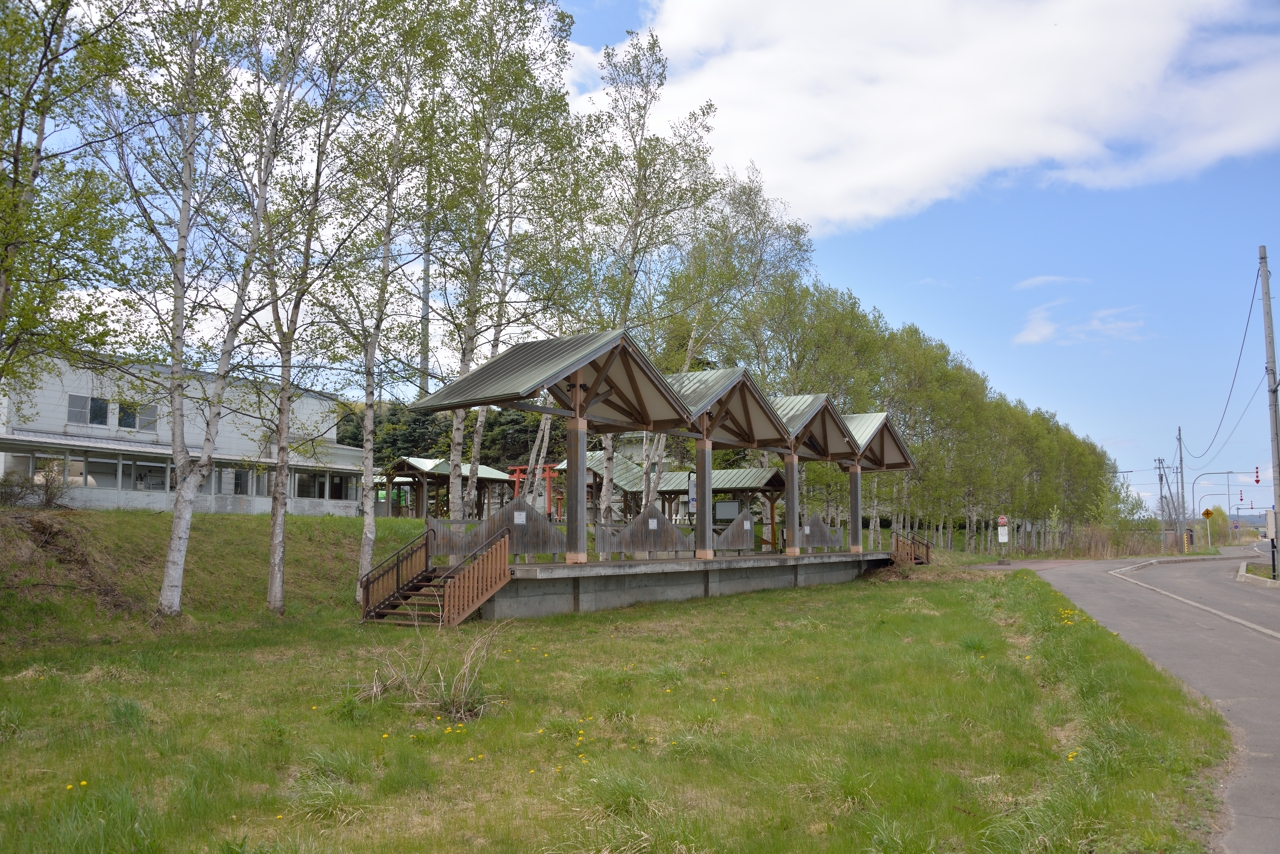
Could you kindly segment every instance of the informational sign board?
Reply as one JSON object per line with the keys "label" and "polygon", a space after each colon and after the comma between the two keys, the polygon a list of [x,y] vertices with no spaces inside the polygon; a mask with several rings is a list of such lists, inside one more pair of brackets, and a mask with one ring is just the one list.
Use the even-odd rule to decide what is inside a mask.
{"label": "informational sign board", "polygon": [[1007,517],[1001,514],[998,518],[998,527],[1007,527],[1008,523]]}
{"label": "informational sign board", "polygon": [[648,530],[657,530],[657,519],[651,518],[648,521]]}
{"label": "informational sign board", "polygon": [[718,521],[731,521],[736,518],[741,511],[740,506],[740,502],[735,500],[727,501],[716,501],[714,517]]}
{"label": "informational sign board", "polygon": [[998,527],[998,542],[1002,544],[1008,543],[1009,541],[1008,527],[1004,525]]}
{"label": "informational sign board", "polygon": [[1267,539],[1276,540],[1276,511],[1272,510],[1266,510],[1266,533]]}
{"label": "informational sign board", "polygon": [[527,514],[527,511],[515,511],[513,514],[514,519],[513,520],[515,525],[523,525],[527,524],[526,518]]}
{"label": "informational sign board", "polygon": [[688,503],[690,512],[697,512],[696,480],[696,476],[692,476],[689,480],[688,485]]}

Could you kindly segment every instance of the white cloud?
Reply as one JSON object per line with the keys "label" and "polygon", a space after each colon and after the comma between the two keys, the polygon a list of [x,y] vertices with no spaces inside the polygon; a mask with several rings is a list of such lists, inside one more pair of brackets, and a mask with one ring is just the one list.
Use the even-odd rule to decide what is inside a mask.
{"label": "white cloud", "polygon": [[[1270,149],[1280,143],[1280,111],[1271,109],[1280,75],[1280,8],[1257,0],[918,0],[896,3],[858,0],[657,0],[651,21],[672,61],[663,109],[674,118],[710,98],[719,107],[713,139],[718,159],[740,169],[754,159],[776,192],[820,230],[854,226],[909,212],[963,192],[989,176],[1028,173],[1035,179],[1113,188],[1190,174],[1222,159]],[[579,72],[578,91],[599,84]]]}
{"label": "white cloud", "polygon": [[1024,327],[1013,339],[1013,344],[1037,344],[1046,342],[1054,339],[1058,332],[1058,324],[1049,318],[1049,309],[1061,302],[1057,301],[1031,310],[1028,314],[1027,321]]}
{"label": "white cloud", "polygon": [[1087,279],[1049,275],[1042,275],[1028,278],[1021,281],[1013,286],[1013,290],[1024,290],[1054,284],[1083,283],[1087,282]]}
{"label": "white cloud", "polygon": [[1067,300],[1059,299],[1029,310],[1024,328],[1011,340],[1015,344],[1038,344],[1052,342],[1063,344],[1081,343],[1106,339],[1140,340],[1140,331],[1144,325],[1144,321],[1131,315],[1137,306],[1094,310],[1078,322],[1066,322],[1050,317],[1051,309],[1067,304]]}

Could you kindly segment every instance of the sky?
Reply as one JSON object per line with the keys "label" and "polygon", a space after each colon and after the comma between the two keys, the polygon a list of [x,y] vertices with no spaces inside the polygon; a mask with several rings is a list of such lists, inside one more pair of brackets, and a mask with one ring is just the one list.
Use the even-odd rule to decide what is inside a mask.
{"label": "sky", "polygon": [[1227,503],[1268,507],[1272,500],[1260,299],[1254,296],[1260,244],[1280,262],[1280,4],[1242,0],[922,0],[889,4],[867,0],[804,0],[783,4],[753,0],[564,0],[575,21],[571,89],[579,102],[598,88],[598,50],[626,40],[626,30],[655,30],[671,63],[662,108],[672,120],[710,99],[717,108],[711,140],[718,164],[739,170],[756,163],[770,192],[813,227],[818,273],[827,283],[848,289],[893,324],[914,323],[967,358],[1003,394],[1049,412],[1107,449],[1141,495],[1155,498],[1154,458],[1176,464],[1178,427],[1184,431],[1188,509]]}

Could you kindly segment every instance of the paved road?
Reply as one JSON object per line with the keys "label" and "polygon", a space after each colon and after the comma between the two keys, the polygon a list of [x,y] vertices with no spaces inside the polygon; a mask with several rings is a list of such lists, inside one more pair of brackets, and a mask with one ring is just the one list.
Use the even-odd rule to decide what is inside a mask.
{"label": "paved road", "polygon": [[[1152,660],[1212,700],[1235,728],[1242,751],[1238,767],[1226,784],[1224,800],[1230,813],[1214,840],[1230,854],[1274,854],[1280,850],[1280,640],[1110,574],[1110,570],[1135,564],[1132,560],[1095,562],[1053,561],[1025,563],[1100,622],[1143,651]],[[1233,547],[1222,560],[1152,566],[1128,573],[1127,577],[1270,630],[1280,633],[1280,590],[1235,581],[1239,565],[1246,555],[1260,561],[1258,554]]]}

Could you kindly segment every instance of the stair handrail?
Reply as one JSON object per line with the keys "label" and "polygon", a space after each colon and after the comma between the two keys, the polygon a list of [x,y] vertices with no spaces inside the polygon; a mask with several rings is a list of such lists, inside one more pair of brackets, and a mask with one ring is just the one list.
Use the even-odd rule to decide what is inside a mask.
{"label": "stair handrail", "polygon": [[[371,613],[382,607],[395,596],[402,587],[413,579],[401,579],[398,574],[407,557],[417,552],[419,548],[427,548],[425,564],[426,571],[430,572],[432,555],[431,545],[438,535],[434,529],[428,528],[423,532],[383,561],[361,581],[363,614],[366,620]],[[373,605],[369,602],[369,592],[373,585],[392,571],[397,572],[397,582],[392,593]]]}
{"label": "stair handrail", "polygon": [[492,536],[481,545],[474,549],[469,554],[442,573],[436,575],[437,580],[446,581],[453,577],[483,553],[486,552],[504,537],[511,535],[511,530],[509,526],[504,526],[496,531]]}
{"label": "stair handrail", "polygon": [[508,562],[509,556],[507,548],[513,534],[508,527],[498,530],[483,544],[437,579],[442,582],[440,605],[440,625],[453,628],[477,609],[498,589],[505,585],[516,574]]}

